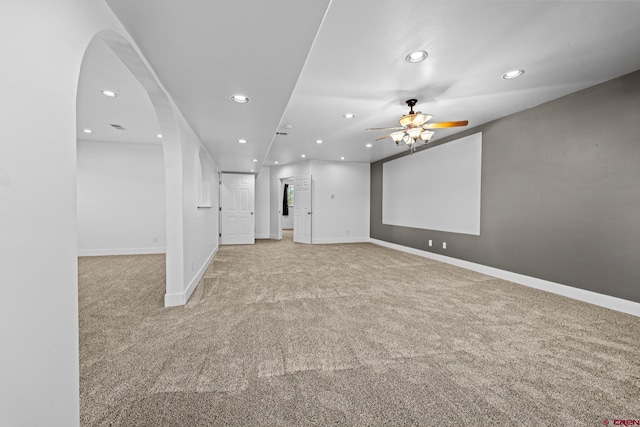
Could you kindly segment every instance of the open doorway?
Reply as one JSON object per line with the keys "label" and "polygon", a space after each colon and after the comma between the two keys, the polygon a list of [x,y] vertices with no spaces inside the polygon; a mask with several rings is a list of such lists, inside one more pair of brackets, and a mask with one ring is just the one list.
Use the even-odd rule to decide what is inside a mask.
{"label": "open doorway", "polygon": [[294,178],[282,178],[280,181],[281,209],[279,211],[279,240],[282,240],[286,236],[292,239],[294,224],[295,191]]}
{"label": "open doorway", "polygon": [[147,92],[104,40],[98,37],[91,42],[84,56],[79,80],[77,96],[77,185],[78,219],[78,254],[84,256],[151,254],[166,254],[166,233],[164,156],[159,121]]}
{"label": "open doorway", "polygon": [[[104,31],[95,35],[87,49],[81,66],[76,107],[78,140],[84,140],[98,136],[98,129],[105,129],[111,132],[109,137],[95,138],[94,144],[114,142],[114,134],[123,139],[119,142],[124,151],[130,151],[125,144],[135,139],[140,152],[154,151],[153,160],[144,158],[155,171],[154,189],[162,189],[163,196],[154,191],[154,200],[147,199],[145,179],[149,179],[149,174],[136,167],[136,163],[129,165],[131,174],[138,175],[140,185],[144,187],[127,193],[134,200],[122,205],[135,205],[139,202],[146,212],[150,210],[155,219],[140,227],[134,226],[134,233],[126,236],[122,233],[132,229],[131,223],[119,229],[119,233],[96,235],[101,238],[110,239],[115,238],[110,247],[103,246],[110,254],[139,253],[165,253],[166,277],[165,305],[178,305],[174,300],[168,301],[166,297],[179,294],[181,304],[184,279],[184,264],[182,248],[182,183],[181,154],[177,125],[170,101],[147,66],[130,43],[117,33],[110,31]],[[87,103],[82,100],[83,92],[96,97],[96,116],[83,117]],[[91,58],[94,53],[105,55],[113,59],[106,70],[101,64],[91,70]],[[134,237],[135,241],[127,240],[127,245],[135,250],[122,251],[116,241],[118,235],[127,239]],[[91,75],[106,79],[99,87],[91,84]],[[99,106],[99,102],[109,105],[118,103],[120,108],[113,110]],[[142,109],[139,104],[131,106],[132,94],[145,105]],[[81,229],[79,231],[79,254],[84,243]],[[121,153],[119,160],[132,162],[132,158]],[[108,71],[109,66],[120,70],[115,77]],[[87,225],[101,232],[96,224],[88,220]],[[140,118],[137,112],[128,113],[133,109],[138,110],[147,118]],[[102,249],[94,245],[91,251],[93,255],[101,254],[93,249]],[[159,161],[164,165],[163,169],[157,170]],[[80,216],[85,214],[78,211],[78,221],[80,229]],[[90,158],[101,160],[99,153]],[[126,223],[132,216],[124,215]],[[138,160],[147,154],[139,153]],[[162,199],[162,208],[156,204]],[[154,230],[146,229],[149,224]],[[108,173],[108,166],[102,169]],[[140,126],[143,121],[148,126]],[[108,87],[103,86],[111,81]]]}

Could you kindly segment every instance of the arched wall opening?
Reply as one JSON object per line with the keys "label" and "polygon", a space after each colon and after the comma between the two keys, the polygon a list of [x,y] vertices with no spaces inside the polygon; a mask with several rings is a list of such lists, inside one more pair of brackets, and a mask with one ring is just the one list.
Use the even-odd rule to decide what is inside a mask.
{"label": "arched wall opening", "polygon": [[[166,253],[166,294],[171,289],[182,288],[183,278],[182,203],[182,168],[179,132],[171,102],[144,61],[128,41],[115,32],[105,31],[96,34],[86,49],[82,64],[78,86],[78,100],[76,113],[78,130],[78,224],[79,255],[93,255],[147,253]],[[117,94],[116,89],[105,87],[99,89],[88,85],[84,78],[96,53],[114,56],[129,73],[129,79],[136,82],[137,88],[129,84],[129,91],[140,90],[147,100],[148,112],[139,119],[148,123],[144,131],[137,129],[138,123],[128,121],[126,104],[133,102],[129,93]],[[105,115],[88,124],[82,112],[82,90],[91,90],[98,102],[120,101],[123,107],[119,113],[105,109],[99,111]],[[98,92],[107,89],[116,92],[117,98],[111,99]],[[130,187],[123,193],[116,190],[126,184],[125,180],[130,180]],[[106,138],[90,138],[99,130]],[[115,230],[100,226],[109,223]],[[95,189],[103,190],[104,194],[96,194]],[[160,205],[161,214],[156,213]],[[85,128],[92,133],[85,134]],[[103,248],[92,247],[98,244]]]}
{"label": "arched wall opening", "polygon": [[[77,170],[78,256],[150,254],[164,254],[166,250],[164,159],[159,123],[153,107],[145,90],[136,79],[103,41],[98,39],[89,45],[84,56],[78,86],[76,109],[77,113]],[[104,96],[102,90],[110,90],[114,96]]]}

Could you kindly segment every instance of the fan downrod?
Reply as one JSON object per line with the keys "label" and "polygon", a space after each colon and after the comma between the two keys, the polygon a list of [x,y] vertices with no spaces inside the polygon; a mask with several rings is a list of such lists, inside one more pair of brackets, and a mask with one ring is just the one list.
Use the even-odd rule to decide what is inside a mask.
{"label": "fan downrod", "polygon": [[406,101],[406,104],[410,107],[410,111],[409,114],[414,114],[413,108],[417,103],[418,102],[417,99],[410,99]]}

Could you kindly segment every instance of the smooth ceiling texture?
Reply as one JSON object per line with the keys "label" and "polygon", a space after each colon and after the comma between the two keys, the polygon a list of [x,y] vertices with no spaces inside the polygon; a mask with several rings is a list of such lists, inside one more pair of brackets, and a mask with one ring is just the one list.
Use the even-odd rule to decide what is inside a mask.
{"label": "smooth ceiling texture", "polygon": [[[77,100],[77,135],[79,140],[149,144],[160,144],[161,140],[156,136],[161,132],[157,116],[146,91],[109,47],[101,40],[95,40],[85,54],[79,80]],[[115,91],[118,96],[113,99],[102,94],[103,90]],[[111,124],[120,125],[124,130],[114,128]],[[85,133],[83,129],[90,129],[92,133]]]}
{"label": "smooth ceiling texture", "polygon": [[[397,118],[408,111],[405,99],[418,98],[417,110],[435,115],[433,121],[468,120],[470,128],[640,69],[640,1],[504,2],[317,0],[231,1],[107,0],[222,171],[246,172],[268,166],[299,161],[304,153],[307,159],[339,161],[372,162],[403,151],[388,139],[373,142],[385,132],[364,131],[369,127],[395,126]],[[403,59],[414,49],[424,49],[430,54],[426,61],[412,65]],[[237,92],[249,96],[252,101],[244,106],[230,102],[229,97]],[[525,74],[516,80],[504,80],[501,75],[513,69],[525,69]],[[459,132],[460,128],[437,131],[434,140]],[[357,114],[354,119],[342,118],[345,113]],[[246,145],[236,143],[240,138],[248,140]],[[278,130],[289,135],[276,136]]]}

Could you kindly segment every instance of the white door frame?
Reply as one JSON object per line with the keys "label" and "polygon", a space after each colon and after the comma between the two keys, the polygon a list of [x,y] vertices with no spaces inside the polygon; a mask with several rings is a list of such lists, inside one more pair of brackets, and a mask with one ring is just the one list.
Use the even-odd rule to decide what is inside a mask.
{"label": "white door frame", "polygon": [[[284,200],[283,201],[284,195],[284,189],[285,181],[294,181],[294,177],[283,177],[279,179],[280,186],[279,189],[279,198],[280,202],[279,203],[277,212],[278,216],[278,226],[277,239],[282,241],[282,232],[283,212],[282,212]],[[292,211],[290,211],[290,215],[294,215]],[[294,226],[295,228],[295,221],[293,221]],[[295,200],[294,203],[295,205]]]}
{"label": "white door frame", "polygon": [[229,173],[222,172],[222,203],[220,207],[222,222],[221,235],[221,244],[255,244],[255,174]]}
{"label": "white door frame", "polygon": [[[294,179],[295,194],[294,199],[294,224],[293,241],[299,243],[312,244],[312,221],[313,217],[312,212],[312,175],[300,176]],[[302,230],[298,229],[302,226]],[[299,197],[304,194],[304,197]]]}
{"label": "white door frame", "polygon": [[222,185],[222,172],[218,172],[219,189],[218,194],[218,205],[219,209],[218,222],[218,248],[220,248],[222,240],[222,190],[223,192]]}

